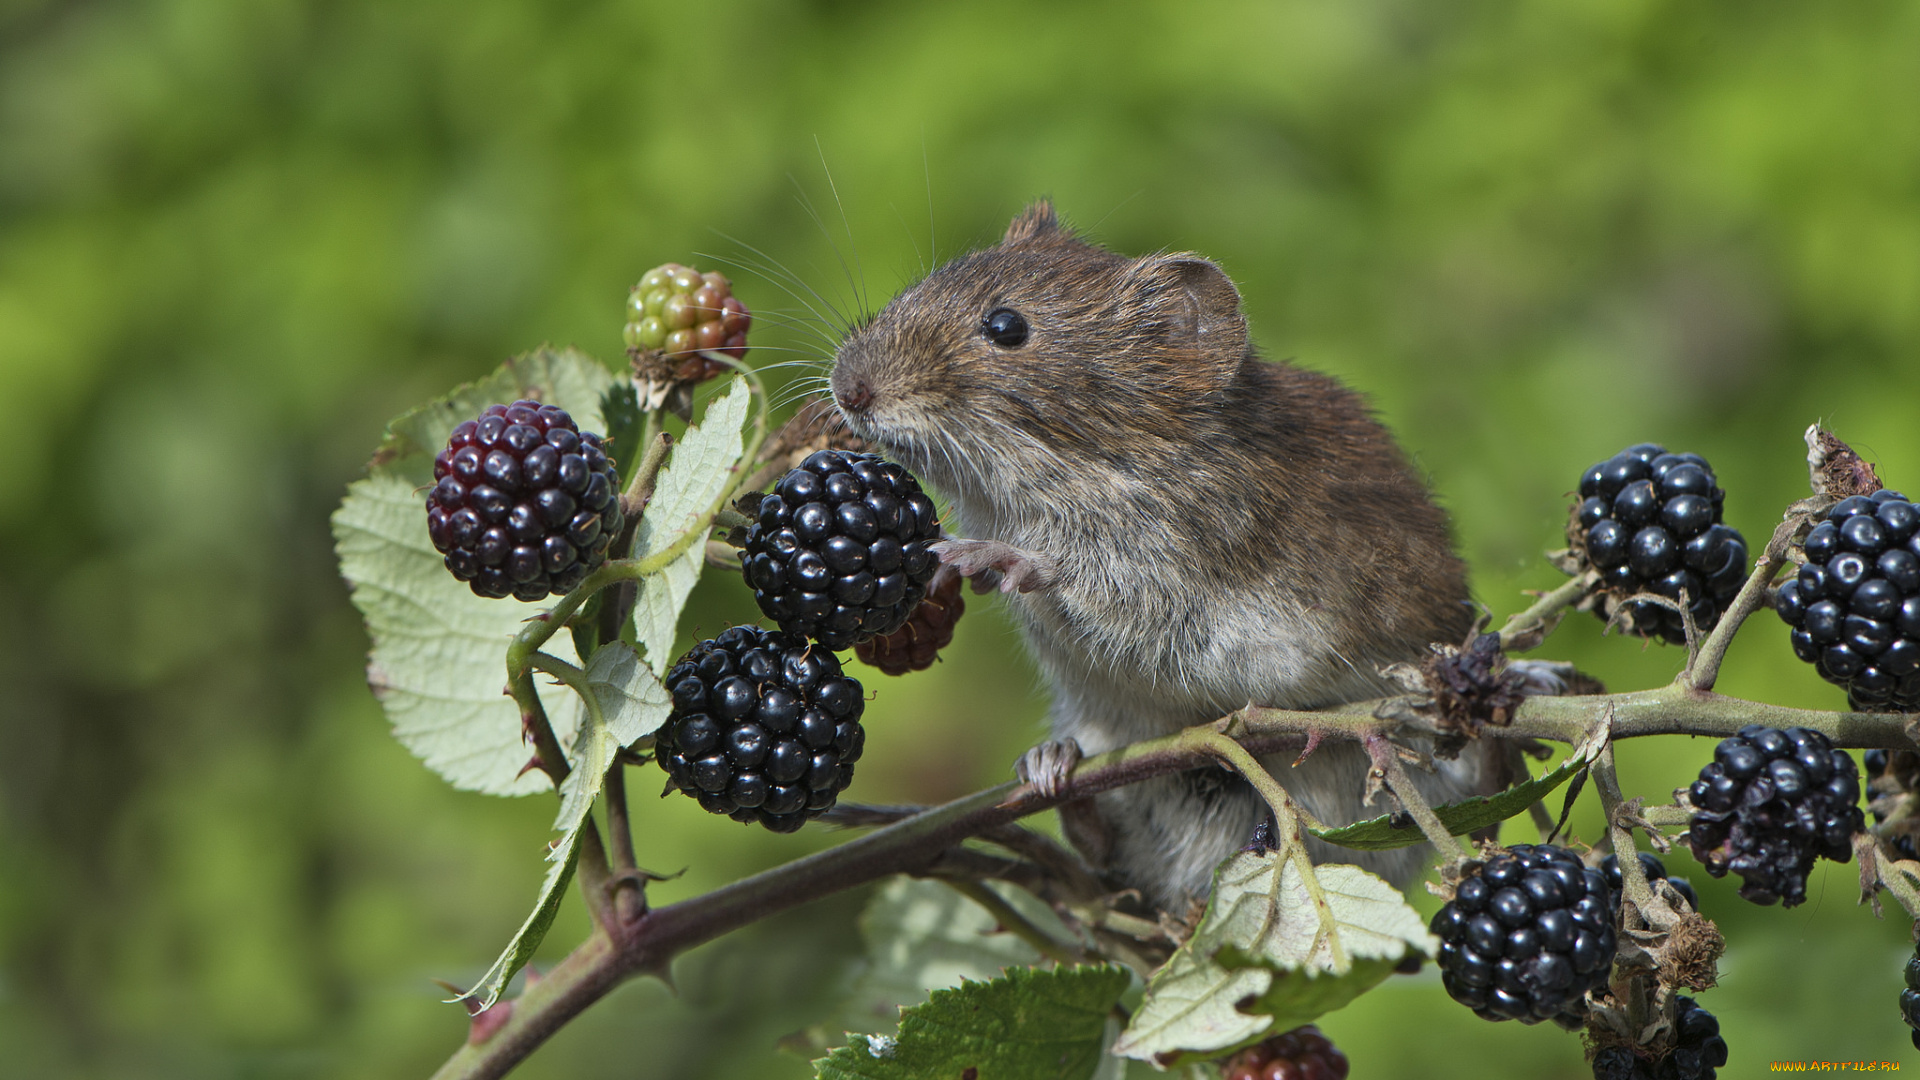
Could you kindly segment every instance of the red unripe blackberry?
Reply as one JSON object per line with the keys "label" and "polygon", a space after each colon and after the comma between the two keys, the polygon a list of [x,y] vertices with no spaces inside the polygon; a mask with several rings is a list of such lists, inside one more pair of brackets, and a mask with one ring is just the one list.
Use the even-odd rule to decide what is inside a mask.
{"label": "red unripe blackberry", "polygon": [[1606,987],[1616,948],[1612,893],[1601,870],[1586,867],[1573,851],[1553,846],[1522,844],[1492,858],[1458,884],[1455,897],[1432,919],[1431,930],[1442,940],[1439,963],[1446,992],[1487,1020],[1517,1019],[1530,1025],[1579,1007],[1588,990]]}
{"label": "red unripe blackberry", "polygon": [[1856,496],[1839,501],[1803,540],[1806,561],[1795,578],[1782,584],[1775,593],[1775,609],[1790,627],[1794,654],[1814,665],[1824,679],[1847,689],[1850,705],[1858,711],[1920,711],[1920,509],[1897,492],[1883,489],[1870,497]]}
{"label": "red unripe blackberry", "polygon": [[1685,842],[1714,878],[1734,872],[1744,880],[1739,895],[1755,903],[1794,906],[1805,900],[1806,877],[1816,859],[1824,857],[1843,863],[1851,861],[1850,836],[1864,828],[1858,772],[1850,754],[1834,749],[1825,734],[1806,728],[1774,729],[1752,724],[1717,745],[1714,761],[1703,767],[1688,793],[1694,812]]}
{"label": "red unripe blackberry", "polygon": [[855,653],[862,661],[879,669],[885,674],[895,676],[926,669],[934,663],[940,651],[952,642],[956,623],[966,610],[961,591],[962,577],[948,567],[936,573],[923,600],[913,609],[905,624],[891,634],[874,637],[855,645]]}
{"label": "red unripe blackberry", "polygon": [[[1750,573],[1747,545],[1739,532],[1721,523],[1724,497],[1706,460],[1694,454],[1668,454],[1662,446],[1652,443],[1635,445],[1587,469],[1578,488],[1582,501],[1569,528],[1569,541],[1600,574],[1609,599],[1596,613],[1610,619],[1628,596],[1650,591],[1678,602],[1684,590],[1697,630],[1710,630]],[[1645,601],[1626,603],[1630,631],[1684,645],[1685,623],[1679,612]]]}
{"label": "red unripe blackberry", "polygon": [[1592,1060],[1594,1080],[1715,1080],[1717,1068],[1727,1063],[1727,1048],[1715,1017],[1689,997],[1683,995],[1676,998],[1677,1041],[1671,1051],[1658,1061],[1647,1060],[1624,1047],[1616,1046],[1603,1049]]}
{"label": "red unripe blackberry", "polygon": [[1346,1055],[1337,1048],[1314,1025],[1305,1025],[1242,1050],[1219,1063],[1223,1080],[1345,1080],[1351,1068]]}
{"label": "red unripe blackberry", "polygon": [[759,501],[757,520],[745,532],[742,570],[761,610],[788,633],[809,637],[836,651],[900,629],[923,597],[939,563],[929,547],[940,535],[934,506],[907,469],[869,454],[824,449],[809,456]]}
{"label": "red unripe blackberry", "polygon": [[656,736],[656,755],[674,787],[697,799],[705,810],[744,822],[758,822],[775,832],[789,832],[833,806],[839,792],[849,784],[865,742],[860,721],[865,703],[860,683],[844,674],[834,654],[791,635],[740,625],[694,647],[669,670],[666,680],[674,708]]}
{"label": "red unripe blackberry", "polygon": [[609,545],[624,527],[617,471],[596,434],[580,432],[567,412],[528,399],[510,405],[491,405],[479,418],[458,424],[434,464],[435,485],[427,495],[428,531],[447,568],[480,596],[531,601],[569,592],[605,561]]}
{"label": "red unripe blackberry", "polygon": [[[690,359],[703,351],[715,351],[740,359],[747,349],[747,336],[752,319],[744,304],[732,294],[730,281],[718,272],[703,273],[675,262],[648,271],[630,293],[623,337],[628,347],[662,353],[672,360]],[[709,365],[713,368],[698,377],[719,373],[720,365]]]}

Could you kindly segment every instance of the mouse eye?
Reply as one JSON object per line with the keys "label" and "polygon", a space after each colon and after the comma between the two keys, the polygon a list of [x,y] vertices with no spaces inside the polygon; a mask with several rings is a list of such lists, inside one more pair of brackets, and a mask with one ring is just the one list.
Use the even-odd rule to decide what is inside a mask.
{"label": "mouse eye", "polygon": [[1017,348],[1027,340],[1029,330],[1027,322],[1019,313],[1007,308],[998,308],[989,313],[982,322],[982,332],[987,339],[996,345],[1005,348]]}

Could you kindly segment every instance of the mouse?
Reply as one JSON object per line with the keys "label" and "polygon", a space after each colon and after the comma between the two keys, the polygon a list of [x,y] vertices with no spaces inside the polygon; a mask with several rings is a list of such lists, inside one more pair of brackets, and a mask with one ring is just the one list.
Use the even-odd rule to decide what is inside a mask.
{"label": "mouse", "polygon": [[[935,547],[942,562],[1001,593],[1050,691],[1050,738],[1021,759],[1021,779],[1056,793],[1078,759],[1219,718],[1249,704],[1306,711],[1401,692],[1381,668],[1427,657],[1431,643],[1463,643],[1477,618],[1449,522],[1426,483],[1361,396],[1328,375],[1260,357],[1251,339],[1238,288],[1215,261],[1187,252],[1123,256],[1083,238],[1041,200],[1014,218],[997,244],[952,259],[896,295],[838,345],[830,374],[831,396],[850,430],[912,470],[946,499],[952,536]],[[1268,811],[1249,783],[1218,767],[1144,780],[1061,808],[1066,836],[1110,883],[1174,913],[1207,896],[1215,868],[1266,824]],[[1327,739],[1296,765],[1297,748],[1261,762],[1319,821],[1339,825],[1387,812],[1362,804],[1369,759],[1358,742]],[[1435,805],[1478,792],[1495,771],[1489,750],[1477,744],[1414,781]],[[1356,863],[1403,887],[1426,867],[1429,845],[1363,853],[1308,840],[1313,861]]]}

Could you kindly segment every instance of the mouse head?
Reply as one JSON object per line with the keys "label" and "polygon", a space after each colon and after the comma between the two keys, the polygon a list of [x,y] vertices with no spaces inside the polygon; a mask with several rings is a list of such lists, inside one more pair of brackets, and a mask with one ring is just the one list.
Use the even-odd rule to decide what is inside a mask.
{"label": "mouse head", "polygon": [[856,329],[837,351],[831,379],[833,395],[852,429],[954,495],[1017,502],[1022,488],[1047,489],[1062,475],[1100,485],[1099,473],[1127,472],[1130,459],[1163,456],[1169,443],[1191,439],[1191,426],[1213,416],[1251,354],[1237,289],[1216,265],[1195,255],[1161,253],[1130,259],[1086,242],[1060,224],[1050,203],[1038,202],[1013,220],[999,245],[955,259],[892,299],[868,325]]}

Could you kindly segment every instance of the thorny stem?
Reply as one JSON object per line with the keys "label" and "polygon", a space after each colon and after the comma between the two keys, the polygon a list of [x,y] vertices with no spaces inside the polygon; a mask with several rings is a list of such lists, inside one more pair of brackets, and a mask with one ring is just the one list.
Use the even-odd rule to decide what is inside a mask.
{"label": "thorny stem", "polygon": [[1625,800],[1617,776],[1611,741],[1602,748],[1591,769],[1605,817],[1611,846],[1622,875],[1626,895],[1642,925],[1651,925],[1652,921],[1648,916],[1656,902],[1638,858],[1637,849],[1630,830],[1622,820],[1621,810]]}
{"label": "thorny stem", "polygon": [[1725,654],[1740,625],[1764,603],[1766,592],[1774,576],[1787,560],[1787,549],[1794,534],[1802,523],[1800,515],[1793,515],[1779,526],[1749,577],[1714,629],[1701,644],[1698,652],[1681,676],[1686,684],[1699,691],[1710,691],[1714,685]]}
{"label": "thorny stem", "polygon": [[1591,592],[1598,580],[1597,573],[1587,572],[1573,578],[1551,591],[1540,596],[1534,604],[1510,617],[1500,632],[1502,650],[1513,650],[1517,642],[1530,635],[1548,630],[1565,610],[1577,604]]}
{"label": "thorny stem", "polygon": [[942,878],[943,882],[987,911],[1002,929],[1015,935],[1046,957],[1061,965],[1085,964],[1087,957],[1080,950],[1058,941],[1028,919],[997,893],[980,882],[966,879]]}
{"label": "thorny stem", "polygon": [[1440,820],[1411,781],[1393,743],[1382,736],[1365,736],[1363,742],[1375,769],[1379,771],[1387,787],[1444,859],[1469,856],[1471,852]]}

